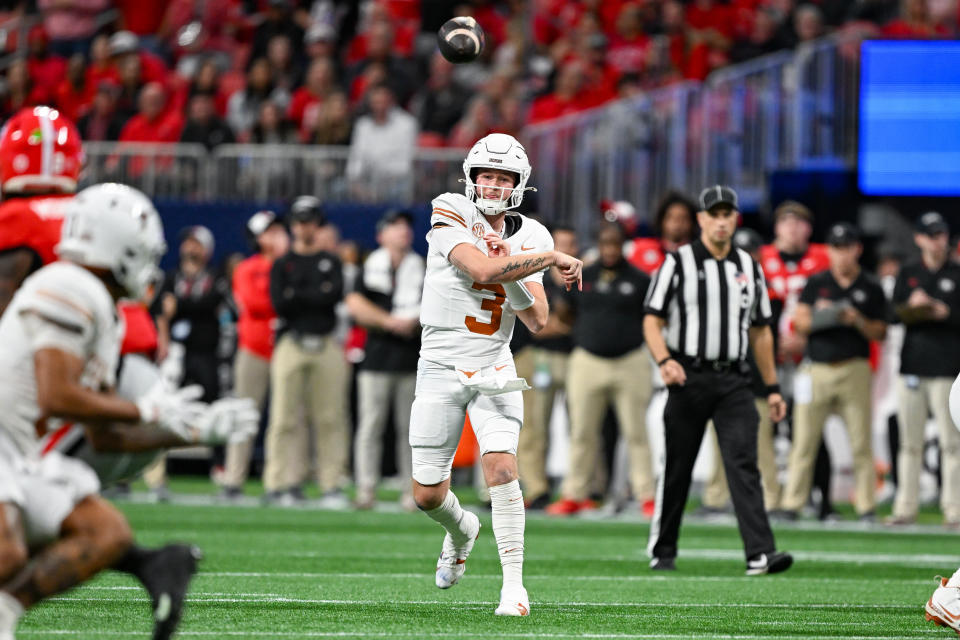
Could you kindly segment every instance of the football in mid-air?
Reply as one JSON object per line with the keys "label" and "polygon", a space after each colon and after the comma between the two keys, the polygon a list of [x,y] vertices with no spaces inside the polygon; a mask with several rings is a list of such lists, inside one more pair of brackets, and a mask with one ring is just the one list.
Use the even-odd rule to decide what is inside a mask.
{"label": "football in mid-air", "polygon": [[483,50],[484,42],[484,32],[473,17],[454,17],[443,24],[438,33],[438,43],[441,54],[449,61],[457,64],[470,62],[476,59]]}

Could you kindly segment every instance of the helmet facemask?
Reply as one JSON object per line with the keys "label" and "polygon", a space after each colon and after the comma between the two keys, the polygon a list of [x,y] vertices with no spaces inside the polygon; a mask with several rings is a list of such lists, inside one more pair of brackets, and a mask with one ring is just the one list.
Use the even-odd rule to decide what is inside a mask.
{"label": "helmet facemask", "polygon": [[[470,178],[466,181],[468,193],[468,197],[472,200],[484,215],[491,216],[498,215],[506,210],[516,208],[522,200],[522,190],[517,188],[520,176],[514,172],[508,172],[513,178],[513,185],[509,187],[492,185],[480,185],[476,183],[476,176],[488,169],[479,167],[471,169]],[[482,198],[483,191],[493,190],[498,196],[492,198]]]}

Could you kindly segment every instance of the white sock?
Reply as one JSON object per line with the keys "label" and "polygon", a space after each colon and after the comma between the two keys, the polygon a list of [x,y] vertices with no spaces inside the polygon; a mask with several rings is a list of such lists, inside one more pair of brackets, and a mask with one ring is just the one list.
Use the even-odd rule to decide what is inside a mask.
{"label": "white sock", "polygon": [[0,633],[5,632],[12,634],[24,612],[23,606],[13,596],[6,592],[0,591]]}
{"label": "white sock", "polygon": [[960,569],[958,569],[952,576],[948,581],[946,586],[953,588],[960,588]]}
{"label": "white sock", "polygon": [[461,546],[467,542],[469,535],[463,528],[464,511],[461,507],[457,498],[453,492],[448,490],[443,502],[440,506],[425,512],[429,517],[437,522],[451,535],[454,545]]}
{"label": "white sock", "polygon": [[497,543],[503,574],[503,586],[522,586],[522,574],[524,551],[525,511],[522,494],[518,480],[509,483],[490,487],[493,532]]}

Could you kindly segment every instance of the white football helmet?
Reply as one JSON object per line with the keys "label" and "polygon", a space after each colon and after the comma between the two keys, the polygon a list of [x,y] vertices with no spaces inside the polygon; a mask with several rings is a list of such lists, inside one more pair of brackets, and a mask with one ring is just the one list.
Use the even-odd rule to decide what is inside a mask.
{"label": "white football helmet", "polygon": [[[531,173],[531,167],[524,148],[513,136],[501,133],[493,133],[482,138],[473,145],[463,163],[466,187],[466,195],[480,210],[486,216],[496,215],[505,210],[514,209],[520,205],[525,191],[535,189],[526,185]],[[509,198],[490,199],[480,197],[474,180],[478,169],[484,168],[508,171],[516,174],[517,178]]]}
{"label": "white football helmet", "polygon": [[105,183],[91,186],[77,193],[67,207],[60,241],[56,250],[62,258],[87,266],[108,269],[131,298],[140,299],[145,295],[149,287],[159,276],[158,264],[166,249],[161,220],[150,199],[136,189],[116,183]]}

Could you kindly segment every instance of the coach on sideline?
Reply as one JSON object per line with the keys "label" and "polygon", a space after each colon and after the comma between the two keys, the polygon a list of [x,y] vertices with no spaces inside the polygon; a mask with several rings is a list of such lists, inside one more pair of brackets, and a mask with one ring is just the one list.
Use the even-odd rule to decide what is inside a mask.
{"label": "coach on sideline", "polygon": [[777,550],[764,506],[757,460],[758,415],[750,385],[750,370],[746,358],[749,343],[766,389],[772,422],[783,419],[786,407],[777,382],[770,324],[772,316],[765,280],[759,264],[746,252],[731,245],[738,218],[736,193],[730,188],[717,185],[703,190],[697,219],[701,230],[700,238],[668,255],[647,292],[644,336],[669,392],[664,412],[665,436],[665,465],[660,478],[648,547],[652,570],[674,570],[680,525],[688,496],[693,468],[708,420],[714,422],[747,560],[746,575],[782,572],[792,565],[792,556]]}

